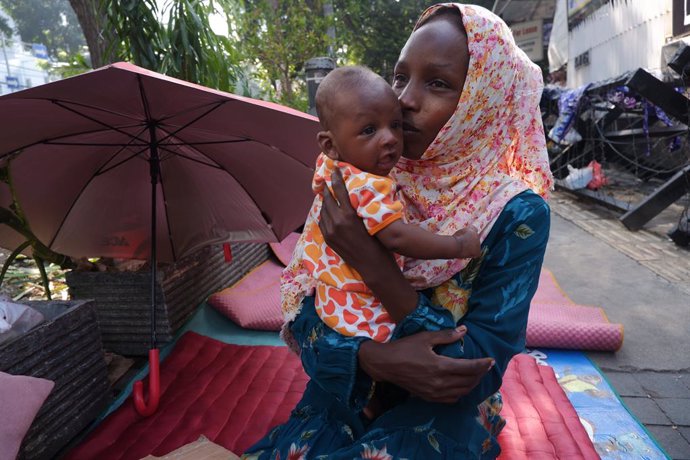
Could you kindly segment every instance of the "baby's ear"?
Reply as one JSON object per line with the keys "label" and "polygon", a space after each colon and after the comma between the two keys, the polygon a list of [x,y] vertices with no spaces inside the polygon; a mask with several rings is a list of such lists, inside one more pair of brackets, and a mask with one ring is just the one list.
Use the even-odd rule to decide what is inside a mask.
{"label": "baby's ear", "polygon": [[317,135],[317,141],[323,153],[330,158],[334,160],[339,160],[337,149],[335,147],[333,140],[332,135],[330,131],[320,131]]}

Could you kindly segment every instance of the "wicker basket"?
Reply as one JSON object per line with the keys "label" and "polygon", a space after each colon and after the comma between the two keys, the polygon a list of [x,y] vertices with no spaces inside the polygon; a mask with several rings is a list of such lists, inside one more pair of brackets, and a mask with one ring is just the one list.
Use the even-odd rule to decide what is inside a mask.
{"label": "wicker basket", "polygon": [[[267,244],[239,243],[232,245],[233,261],[227,264],[221,246],[212,246],[202,249],[194,254],[160,270],[157,285],[156,335],[159,348],[172,341],[175,334],[194,312],[198,305],[211,294],[236,282],[249,270],[268,258],[269,251]],[[139,272],[68,272],[66,277],[72,299],[94,299],[104,348],[119,354],[133,356],[147,355],[150,344],[150,274],[147,270]]]}
{"label": "wicker basket", "polygon": [[0,345],[0,370],[15,375],[26,375],[49,379],[55,382],[55,386],[41,408],[25,438],[19,455],[19,459],[50,459],[103,411],[110,401],[110,395],[106,364],[104,358],[94,305],[92,301],[38,301],[25,303],[42,313],[47,321],[30,330],[22,336],[13,338]]}

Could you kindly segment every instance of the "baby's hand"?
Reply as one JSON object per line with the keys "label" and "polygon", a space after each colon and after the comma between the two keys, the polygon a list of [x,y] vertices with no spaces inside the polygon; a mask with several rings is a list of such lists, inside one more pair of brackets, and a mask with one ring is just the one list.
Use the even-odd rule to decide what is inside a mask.
{"label": "baby's hand", "polygon": [[460,248],[460,254],[459,258],[471,258],[478,257],[481,253],[481,249],[479,236],[475,229],[471,226],[456,232],[454,236]]}

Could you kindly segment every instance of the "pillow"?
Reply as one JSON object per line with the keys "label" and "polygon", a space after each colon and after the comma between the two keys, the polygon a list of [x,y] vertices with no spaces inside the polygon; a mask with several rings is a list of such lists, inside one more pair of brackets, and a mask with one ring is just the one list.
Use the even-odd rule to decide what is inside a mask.
{"label": "pillow", "polygon": [[270,248],[274,254],[283,265],[287,266],[291,259],[298,240],[302,234],[293,232],[280,242],[276,243],[269,243]]}
{"label": "pillow", "polygon": [[24,376],[14,376],[0,371],[0,459],[15,459],[19,451],[23,439],[30,427],[36,415],[54,386],[54,382],[46,379]]}
{"label": "pillow", "polygon": [[283,320],[280,304],[280,277],[283,267],[271,260],[268,260],[252,270],[234,285],[210,296],[207,302],[219,312],[243,328],[276,331],[280,330]]}

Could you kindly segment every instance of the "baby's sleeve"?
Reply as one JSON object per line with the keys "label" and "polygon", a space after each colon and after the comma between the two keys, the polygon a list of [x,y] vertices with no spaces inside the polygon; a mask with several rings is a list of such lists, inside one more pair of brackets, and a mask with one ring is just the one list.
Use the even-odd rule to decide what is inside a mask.
{"label": "baby's sleeve", "polygon": [[362,173],[360,174],[352,175],[346,183],[352,205],[363,222],[369,234],[373,235],[397,220],[402,218],[403,203],[395,198],[395,183],[391,178]]}

